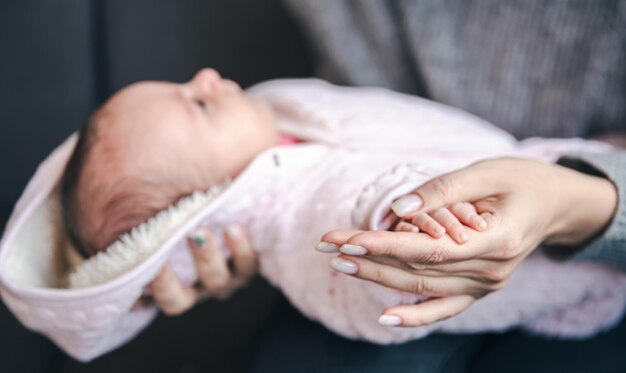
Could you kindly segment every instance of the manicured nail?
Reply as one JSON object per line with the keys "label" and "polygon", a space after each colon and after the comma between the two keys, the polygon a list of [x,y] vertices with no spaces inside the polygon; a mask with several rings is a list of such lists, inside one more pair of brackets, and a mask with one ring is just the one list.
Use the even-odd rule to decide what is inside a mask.
{"label": "manicured nail", "polygon": [[206,234],[201,230],[198,229],[193,232],[189,235],[189,239],[192,241],[193,245],[197,247],[198,248],[204,248],[206,244],[207,240]]}
{"label": "manicured nail", "polygon": [[339,252],[338,246],[336,244],[325,242],[321,242],[314,248],[318,251],[324,253],[335,253]]}
{"label": "manicured nail", "polygon": [[358,270],[358,268],[356,264],[338,257],[334,258],[330,261],[330,266],[336,270],[343,273],[350,274],[355,274]]}
{"label": "manicured nail", "polygon": [[343,244],[339,249],[343,254],[358,256],[367,254],[368,250],[363,247],[357,245],[347,244]]}
{"label": "manicured nail", "polygon": [[227,226],[226,230],[226,234],[232,238],[236,240],[238,240],[239,239],[241,235],[241,231],[239,226],[235,224],[230,224],[232,225]]}
{"label": "manicured nail", "polygon": [[381,315],[378,320],[378,323],[384,326],[397,326],[401,324],[402,322],[401,318],[397,316],[391,315]]}
{"label": "manicured nail", "polygon": [[410,194],[399,199],[395,201],[391,204],[391,208],[397,216],[402,217],[421,208],[423,204],[422,199],[418,196],[414,194]]}

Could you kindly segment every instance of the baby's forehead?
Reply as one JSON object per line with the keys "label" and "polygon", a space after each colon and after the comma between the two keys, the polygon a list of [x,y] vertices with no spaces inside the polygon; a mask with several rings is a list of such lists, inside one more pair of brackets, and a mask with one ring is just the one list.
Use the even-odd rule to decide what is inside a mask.
{"label": "baby's forehead", "polygon": [[193,120],[178,96],[180,93],[175,84],[158,82],[142,82],[131,85],[119,92],[106,103],[95,118],[97,140],[92,153],[95,167],[102,167],[102,163],[115,164],[116,167],[127,166],[140,166],[144,169],[154,167],[163,162],[179,162],[189,150],[187,145],[199,137],[193,130],[197,127],[188,122]]}
{"label": "baby's forehead", "polygon": [[116,112],[120,110],[128,110],[138,106],[150,106],[162,101],[174,99],[177,91],[174,83],[150,81],[144,81],[132,84],[124,88],[111,97],[103,107],[110,112]]}
{"label": "baby's forehead", "polygon": [[139,131],[140,134],[149,136],[154,131],[170,130],[173,124],[183,124],[191,119],[182,96],[174,83],[158,82],[141,82],[128,86],[119,92],[103,105],[98,127],[102,128],[108,133],[114,133],[117,137],[119,132],[126,133]]}

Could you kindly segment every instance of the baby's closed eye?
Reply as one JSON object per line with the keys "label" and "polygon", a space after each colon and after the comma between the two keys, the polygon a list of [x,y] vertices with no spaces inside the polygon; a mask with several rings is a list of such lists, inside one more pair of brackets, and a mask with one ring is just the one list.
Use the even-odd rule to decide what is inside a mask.
{"label": "baby's closed eye", "polygon": [[487,222],[477,211],[474,205],[465,201],[445,208],[441,208],[428,213],[421,212],[404,217],[395,227],[395,231],[416,232],[424,232],[435,238],[443,237],[446,233],[458,243],[465,243],[469,238],[467,227],[481,232],[487,228]]}

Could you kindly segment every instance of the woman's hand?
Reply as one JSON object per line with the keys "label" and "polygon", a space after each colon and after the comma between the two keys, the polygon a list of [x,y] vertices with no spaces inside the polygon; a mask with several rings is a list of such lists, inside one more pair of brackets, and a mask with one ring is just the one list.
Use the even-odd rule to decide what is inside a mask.
{"label": "woman's hand", "polygon": [[188,239],[189,246],[194,256],[197,271],[199,278],[199,286],[186,286],[181,283],[166,264],[159,274],[149,285],[154,299],[159,308],[167,315],[173,316],[181,314],[193,307],[199,298],[204,295],[212,296],[222,299],[226,298],[237,289],[245,285],[256,273],[257,265],[257,258],[246,233],[239,225],[233,225],[228,228],[225,234],[226,244],[231,253],[232,266],[230,268],[227,261],[220,251],[210,231],[205,228],[198,229]]}
{"label": "woman's hand", "polygon": [[456,315],[487,294],[502,288],[519,263],[542,242],[575,245],[589,240],[609,223],[617,206],[617,191],[611,182],[554,165],[530,160],[503,158],[480,162],[463,169],[431,180],[413,193],[394,202],[393,209],[402,219],[409,220],[417,213],[433,211],[459,202],[470,201],[489,226],[483,233],[468,229],[469,240],[461,244],[446,236],[436,240],[423,233],[336,231],[330,232],[323,236],[321,245],[326,253],[333,246],[343,253],[331,261],[331,265],[337,270],[362,279],[376,282],[385,286],[430,297],[428,301],[414,305],[405,305],[388,308],[378,321],[386,325],[418,326],[435,322]]}

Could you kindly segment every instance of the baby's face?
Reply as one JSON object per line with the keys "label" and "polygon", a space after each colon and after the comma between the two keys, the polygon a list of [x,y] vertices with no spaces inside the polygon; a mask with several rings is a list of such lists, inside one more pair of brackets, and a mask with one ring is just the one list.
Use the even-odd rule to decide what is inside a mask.
{"label": "baby's face", "polygon": [[[277,131],[269,107],[264,103],[245,95],[236,83],[222,79],[214,69],[202,69],[188,82],[181,84],[162,82],[141,82],[128,86],[110,99],[95,116],[95,143],[84,167],[77,196],[82,221],[77,224],[84,237],[89,237],[94,247],[102,248],[120,233],[143,219],[142,209],[150,203],[153,209],[163,209],[184,195],[221,183],[226,178],[233,178],[248,165],[256,155],[277,143]],[[139,189],[149,197],[151,201],[143,201],[139,197],[123,198],[126,192]]]}
{"label": "baby's face", "polygon": [[131,85],[118,93],[103,108],[110,120],[106,132],[128,152],[126,160],[145,172],[154,167],[173,167],[186,179],[198,178],[200,173],[206,177],[205,181],[211,184],[236,175],[258,154],[276,143],[277,133],[274,120],[267,105],[260,101],[246,96],[236,83],[222,79],[214,69],[202,69],[188,82],[181,84],[165,82],[142,82]]}

